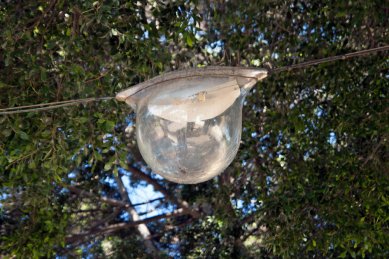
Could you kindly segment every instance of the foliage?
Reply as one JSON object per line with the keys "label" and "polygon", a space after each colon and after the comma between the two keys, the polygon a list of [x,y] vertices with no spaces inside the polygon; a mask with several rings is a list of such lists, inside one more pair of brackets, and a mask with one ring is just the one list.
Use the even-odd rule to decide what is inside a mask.
{"label": "foliage", "polygon": [[[177,185],[164,180],[152,173],[139,155],[134,138],[134,116],[126,105],[112,101],[102,101],[49,111],[0,117],[0,255],[8,257],[104,257],[127,258],[156,256],[177,257],[264,257],[388,257],[388,124],[388,82],[389,74],[387,52],[344,61],[271,75],[257,86],[247,99],[244,109],[244,126],[241,148],[233,164],[220,176],[206,183],[190,186]],[[198,66],[215,65],[278,67],[388,44],[389,34],[388,10],[380,0],[364,1],[225,1],[202,0],[196,1],[123,1],[119,0],[101,1],[52,0],[48,1],[0,1],[0,104],[2,108],[72,99],[113,95],[121,90],[166,71]],[[131,203],[132,192],[149,186],[162,197],[151,202],[161,216],[150,216],[139,209],[142,205]],[[150,231],[150,236],[142,235],[141,225]],[[127,178],[130,182],[124,189],[120,187]]]}

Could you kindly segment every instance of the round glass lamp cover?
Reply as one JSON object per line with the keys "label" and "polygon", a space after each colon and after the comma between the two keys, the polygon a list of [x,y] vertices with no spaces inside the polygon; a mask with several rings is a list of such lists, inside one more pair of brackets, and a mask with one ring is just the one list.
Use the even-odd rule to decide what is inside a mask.
{"label": "round glass lamp cover", "polygon": [[165,178],[176,183],[193,184],[206,181],[221,173],[233,160],[238,150],[241,137],[242,123],[242,108],[244,99],[249,90],[260,80],[267,76],[267,70],[228,67],[209,67],[168,73],[132,87],[118,94],[116,98],[121,101],[126,101],[136,111],[136,134],[138,147],[144,159],[154,172],[159,174]]}

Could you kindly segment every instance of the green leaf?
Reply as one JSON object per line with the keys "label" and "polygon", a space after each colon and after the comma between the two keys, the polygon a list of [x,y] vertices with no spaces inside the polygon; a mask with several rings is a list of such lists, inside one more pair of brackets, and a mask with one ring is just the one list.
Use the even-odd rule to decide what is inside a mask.
{"label": "green leaf", "polygon": [[112,163],[108,162],[104,165],[104,170],[107,171],[111,170],[112,167]]}
{"label": "green leaf", "polygon": [[23,140],[29,140],[29,138],[28,134],[23,131],[19,131],[18,133],[19,137]]}
{"label": "green leaf", "polygon": [[191,33],[187,33],[185,34],[186,36],[186,42],[189,47],[193,47],[194,43],[194,39],[195,40],[192,34]]}
{"label": "green leaf", "polygon": [[9,137],[12,133],[12,131],[8,129],[3,129],[5,130],[1,130],[3,131],[1,132],[4,137]]}
{"label": "green leaf", "polygon": [[46,81],[47,79],[47,74],[46,69],[42,68],[41,68],[40,72],[40,76],[42,81]]}

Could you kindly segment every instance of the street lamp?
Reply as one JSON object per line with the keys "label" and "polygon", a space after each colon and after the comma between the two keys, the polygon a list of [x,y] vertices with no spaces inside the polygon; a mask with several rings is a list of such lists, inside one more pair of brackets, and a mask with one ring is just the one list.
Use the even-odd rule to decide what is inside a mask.
{"label": "street lamp", "polygon": [[162,75],[134,86],[117,94],[116,99],[120,101],[124,101],[134,109],[137,115],[136,120],[136,136],[139,149],[144,159],[153,170],[165,178],[176,183],[193,184],[206,181],[221,173],[233,160],[238,150],[241,137],[242,125],[242,108],[245,97],[251,88],[259,81],[267,77],[267,70],[260,69],[229,67],[206,67],[173,72]]}

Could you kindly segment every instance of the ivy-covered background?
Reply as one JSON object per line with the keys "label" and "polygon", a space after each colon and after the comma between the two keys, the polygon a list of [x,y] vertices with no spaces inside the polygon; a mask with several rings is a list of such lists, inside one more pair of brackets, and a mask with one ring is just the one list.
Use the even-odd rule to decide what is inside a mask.
{"label": "ivy-covered background", "polygon": [[[387,51],[346,61],[340,61],[308,68],[273,74],[256,86],[245,102],[242,141],[236,160],[219,177],[199,185],[180,185],[169,182],[154,174],[143,161],[136,146],[134,114],[127,105],[112,100],[90,103],[48,111],[0,116],[0,257],[36,258],[43,257],[72,258],[147,258],[151,257],[200,258],[358,257],[379,258],[389,257],[388,216],[389,212],[388,157],[389,119],[388,97],[389,81],[389,61]],[[212,65],[244,66],[273,68],[389,44],[389,8],[384,0],[321,1],[317,0],[285,1],[150,0],[128,1],[56,0],[44,1],[0,0],[0,108],[92,97],[113,96],[121,90],[167,71]]]}

